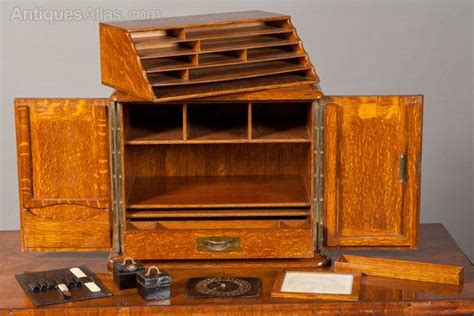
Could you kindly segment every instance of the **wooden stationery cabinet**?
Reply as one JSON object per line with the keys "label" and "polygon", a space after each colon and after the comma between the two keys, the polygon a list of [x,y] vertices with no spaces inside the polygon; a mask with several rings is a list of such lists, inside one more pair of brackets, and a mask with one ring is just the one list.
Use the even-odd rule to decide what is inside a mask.
{"label": "wooden stationery cabinet", "polygon": [[415,248],[419,218],[422,96],[324,96],[317,85],[318,78],[288,17],[259,11],[245,12],[144,21],[101,24],[101,57],[103,82],[120,90],[107,99],[19,99],[15,100],[20,196],[20,211],[23,249],[34,251],[113,251],[139,259],[201,259],[310,258],[322,247]]}

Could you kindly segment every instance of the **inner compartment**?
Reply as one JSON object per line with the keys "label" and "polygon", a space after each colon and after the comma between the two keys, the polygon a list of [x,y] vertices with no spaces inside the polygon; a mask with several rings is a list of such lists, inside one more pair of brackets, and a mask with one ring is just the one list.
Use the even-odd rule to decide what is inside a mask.
{"label": "inner compartment", "polygon": [[151,44],[139,46],[138,47],[134,44],[138,54],[142,60],[146,59],[155,58],[168,57],[182,55],[188,55],[199,50],[199,41],[182,41],[180,42],[158,42]]}
{"label": "inner compartment", "polygon": [[274,74],[292,72],[302,70],[309,69],[307,61],[305,57],[297,57],[299,58],[294,58],[279,60],[262,61],[260,62],[230,65],[218,67],[200,68],[194,68],[189,70],[189,80],[194,83],[230,80],[241,78],[255,77],[267,74]]}
{"label": "inner compartment", "polygon": [[192,140],[211,140],[240,139],[248,139],[248,103],[238,103],[224,104],[212,103],[210,104],[187,104],[187,129],[188,135],[187,139]]}
{"label": "inner compartment", "polygon": [[241,49],[237,50],[233,50],[220,52],[208,53],[204,53],[199,55],[199,66],[215,66],[233,63],[239,63],[245,62],[245,50]]}
{"label": "inner compartment", "polygon": [[283,33],[274,34],[270,34],[252,35],[240,37],[227,38],[209,39],[204,39],[200,41],[201,52],[207,52],[229,50],[244,47],[248,48],[263,47],[274,45],[278,45],[297,44],[299,41],[294,34],[292,30],[288,30]]}
{"label": "inner compartment", "polygon": [[165,57],[152,59],[146,59],[141,62],[146,72],[149,73],[164,71],[173,70],[182,70],[187,68],[192,67],[197,65],[197,54],[191,55],[186,55]]}
{"label": "inner compartment", "polygon": [[133,32],[129,34],[135,45],[136,49],[144,49],[148,48],[159,47],[164,43],[173,43],[177,41],[184,40],[185,37],[184,32],[184,28],[177,28],[173,29],[159,30]]}
{"label": "inner compartment", "polygon": [[312,106],[311,102],[293,102],[225,103],[202,103],[196,102],[184,104],[163,104],[155,105],[146,103],[123,106],[123,131],[125,144],[132,145],[183,143],[220,143],[307,142],[311,142],[312,135],[311,128]]}
{"label": "inner compartment", "polygon": [[149,74],[148,77],[153,86],[155,87],[159,86],[160,87],[186,83],[189,78],[189,69],[184,69],[182,70],[172,70],[160,72],[154,72]]}
{"label": "inner compartment", "polygon": [[311,102],[290,102],[278,103],[273,102],[269,103],[252,103],[252,137],[255,139],[304,139],[309,140],[311,134],[310,130],[311,106]]}
{"label": "inner compartment", "polygon": [[166,104],[158,106],[151,106],[148,104],[134,104],[133,107],[124,107],[123,116],[123,127],[124,140],[126,144],[131,144],[135,142],[178,140],[183,140],[183,117],[182,104]]}
{"label": "inner compartment", "polygon": [[198,95],[211,95],[217,92],[218,93],[225,91],[242,92],[248,89],[255,89],[263,87],[271,88],[284,87],[303,84],[314,83],[314,74],[311,69],[305,70],[297,70],[301,68],[309,68],[309,66],[295,64],[297,69],[293,72],[288,72],[280,73],[281,69],[277,69],[276,74],[262,72],[259,77],[249,77],[230,80],[229,75],[226,80],[213,82],[195,81],[188,81],[187,83],[183,81],[179,81],[177,85],[172,86],[168,85],[164,86],[154,86],[154,92],[162,98],[169,100],[183,99],[183,96],[187,98]]}
{"label": "inner compartment", "polygon": [[127,209],[134,210],[181,209],[290,208],[311,208],[311,143],[236,143],[234,144],[169,144],[137,146],[128,146],[124,147],[125,175],[125,200]]}
{"label": "inner compartment", "polygon": [[254,61],[260,61],[277,59],[297,57],[300,56],[304,56],[304,51],[301,46],[301,44],[291,44],[293,45],[278,46],[272,47],[252,48],[247,50],[247,58],[249,62]]}

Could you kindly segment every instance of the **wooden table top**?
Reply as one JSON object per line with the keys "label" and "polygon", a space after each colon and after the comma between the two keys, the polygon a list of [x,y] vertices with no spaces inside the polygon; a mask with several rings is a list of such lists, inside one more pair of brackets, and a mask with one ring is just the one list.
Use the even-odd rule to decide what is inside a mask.
{"label": "wooden table top", "polygon": [[[459,265],[464,267],[464,283],[460,286],[447,285],[363,276],[360,302],[340,302],[270,298],[270,291],[279,268],[247,268],[243,265],[239,269],[222,267],[210,269],[202,265],[175,267],[166,270],[173,278],[171,301],[146,302],[139,297],[134,289],[120,291],[114,286],[111,274],[106,270],[107,254],[93,253],[22,253],[20,249],[20,236],[18,231],[10,231],[0,232],[0,315],[27,315],[85,314],[118,315],[163,313],[179,315],[196,314],[215,315],[246,314],[260,314],[283,315],[294,312],[300,315],[337,312],[378,313],[422,312],[432,314],[437,312],[452,313],[474,313],[474,268],[442,224],[423,224],[421,228],[419,249],[415,251],[344,251],[344,253],[375,255],[382,257]],[[79,265],[87,265],[101,278],[114,295],[106,298],[35,308],[15,280],[15,274],[19,273],[52,269]],[[216,275],[254,276],[262,278],[262,295],[258,298],[236,299],[186,299],[184,295],[186,280],[190,277]],[[333,259],[342,252],[331,251],[330,254]]]}

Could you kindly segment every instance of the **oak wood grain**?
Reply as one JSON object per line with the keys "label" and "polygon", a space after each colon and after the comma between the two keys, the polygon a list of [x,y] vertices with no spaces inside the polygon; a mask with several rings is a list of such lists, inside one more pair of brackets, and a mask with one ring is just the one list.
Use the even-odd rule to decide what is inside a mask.
{"label": "oak wood grain", "polygon": [[46,248],[52,251],[77,248],[80,252],[89,249],[108,249],[110,245],[110,204],[109,155],[107,111],[107,99],[15,99],[15,105],[17,136],[18,164],[20,199],[20,214],[23,236],[23,249],[34,250],[38,248]]}
{"label": "oak wood grain", "polygon": [[[339,246],[388,247],[393,246],[416,247],[416,237],[419,220],[419,173],[421,141],[422,96],[369,96],[365,97],[328,97],[325,101],[325,208],[326,246]],[[407,173],[407,180],[402,180],[401,154],[405,156],[408,162]]]}
{"label": "oak wood grain", "polygon": [[101,71],[101,77],[102,83],[129,93],[140,96],[146,99],[154,99],[155,97],[151,86],[148,82],[144,71],[139,59],[136,56],[137,54],[131,42],[129,35],[114,27],[101,23],[99,27],[100,29],[100,49]]}
{"label": "oak wood grain", "polygon": [[[164,24],[161,18],[156,21],[100,23],[102,78],[103,83],[145,99],[157,102],[172,101],[242,92],[253,91],[296,85],[318,83],[319,79],[288,16],[256,11],[168,19]],[[247,58],[247,50],[251,50],[251,59]],[[179,23],[173,27],[169,24],[174,22]]]}
{"label": "oak wood grain", "polygon": [[[248,221],[239,221],[240,225],[245,227],[239,227],[238,225],[221,221],[215,221],[209,223],[189,222],[187,226],[185,222],[176,222],[173,227],[167,222],[162,222],[161,226],[158,222],[157,229],[143,229],[129,228],[125,234],[125,246],[124,255],[140,259],[201,259],[260,258],[309,258],[314,255],[312,230],[308,222],[304,221],[300,225],[293,227],[285,225],[278,227],[267,226],[272,221],[261,221],[259,225],[266,225],[262,227],[255,223],[245,223]],[[217,236],[223,236],[227,238],[237,238],[241,244],[239,250],[227,252],[220,251],[214,252],[200,250],[197,245],[199,238],[211,238]]]}
{"label": "oak wood grain", "polygon": [[[288,88],[278,88],[249,92],[245,92],[202,98],[197,99],[201,102],[216,101],[234,102],[237,101],[266,101],[270,100],[275,101],[283,101],[288,100],[293,101],[297,100],[302,101],[313,101],[321,98],[323,95],[320,89],[317,85],[305,84],[307,85],[299,85],[297,89],[292,87]],[[111,96],[110,99],[117,102],[146,102],[152,104],[152,102],[128,93],[121,91],[114,91]]]}
{"label": "oak wood grain", "polygon": [[[306,168],[310,163],[308,156],[310,147],[308,143],[277,143],[255,144],[201,144],[179,145],[169,144],[149,146],[125,146],[124,151],[125,163],[127,167],[124,172],[142,177],[173,176],[217,176],[290,175],[304,177]],[[174,163],[166,163],[171,161]]]}
{"label": "oak wood grain", "polygon": [[334,266],[335,271],[350,272],[359,272],[367,275],[380,276],[393,278],[429,282],[456,285],[462,284],[463,278],[463,268],[459,266],[435,264],[431,263],[420,262],[369,257],[349,255],[343,255],[335,261]]}

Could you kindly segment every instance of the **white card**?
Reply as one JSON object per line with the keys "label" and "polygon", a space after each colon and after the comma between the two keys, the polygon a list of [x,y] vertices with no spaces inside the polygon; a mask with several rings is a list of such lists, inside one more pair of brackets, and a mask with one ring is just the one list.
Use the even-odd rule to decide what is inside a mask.
{"label": "white card", "polygon": [[99,286],[94,282],[89,282],[85,283],[85,286],[92,292],[100,292],[101,290]]}
{"label": "white card", "polygon": [[294,271],[285,272],[285,276],[281,288],[281,292],[307,293],[318,294],[344,294],[349,295],[352,293],[353,279],[354,279],[353,275],[344,274],[326,273],[300,272]]}
{"label": "white card", "polygon": [[83,278],[88,276],[81,270],[82,269],[75,267],[77,268],[71,268],[70,271],[71,272],[78,278]]}

